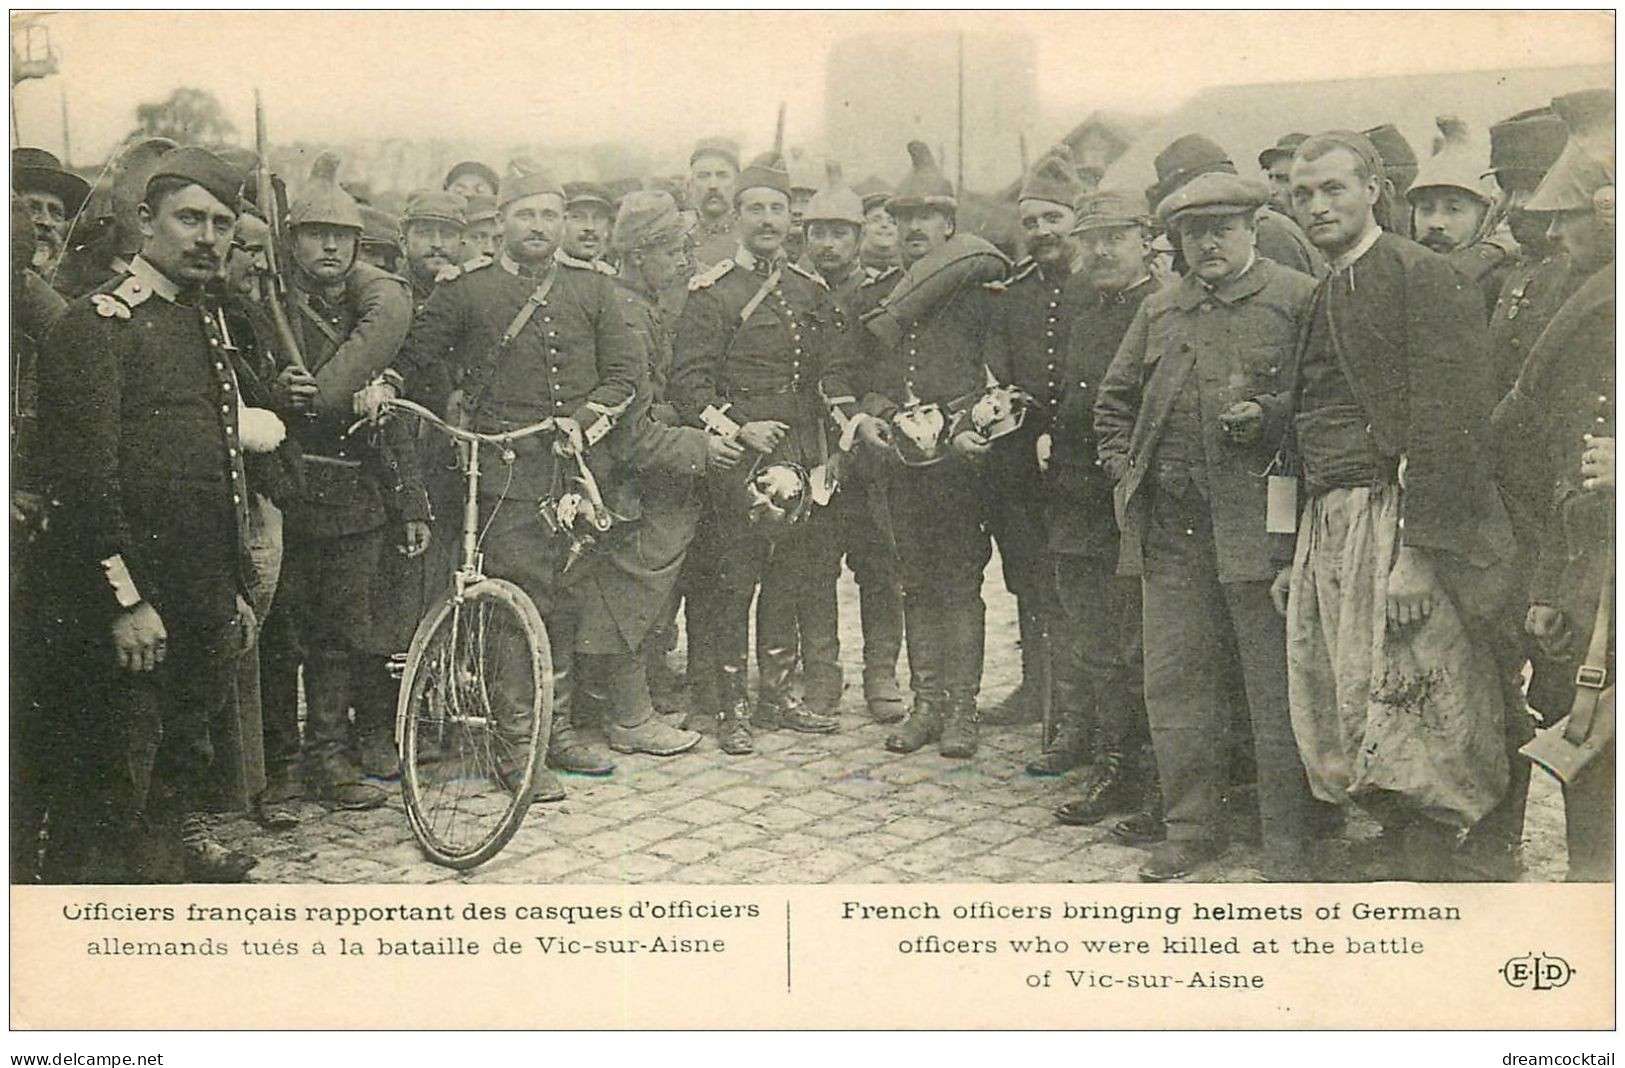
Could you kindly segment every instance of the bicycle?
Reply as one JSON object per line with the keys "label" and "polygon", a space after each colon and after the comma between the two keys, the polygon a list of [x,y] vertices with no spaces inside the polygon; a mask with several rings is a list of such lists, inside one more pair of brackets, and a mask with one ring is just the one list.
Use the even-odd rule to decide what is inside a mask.
{"label": "bicycle", "polygon": [[411,415],[467,446],[461,562],[453,576],[451,594],[431,608],[417,627],[404,660],[397,708],[396,737],[404,802],[410,827],[421,848],[434,862],[456,869],[471,869],[495,856],[515,834],[531,804],[534,781],[544,759],[553,706],[552,655],[541,615],[531,598],[515,582],[484,575],[478,503],[481,446],[502,449],[503,462],[512,463],[514,442],[556,429],[553,419],[499,433],[480,433],[454,426],[415,402],[395,398],[381,403],[379,412]]}

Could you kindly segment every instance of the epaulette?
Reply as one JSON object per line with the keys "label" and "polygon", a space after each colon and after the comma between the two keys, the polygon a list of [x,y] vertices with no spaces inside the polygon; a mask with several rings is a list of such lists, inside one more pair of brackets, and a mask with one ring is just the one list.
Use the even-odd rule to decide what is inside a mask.
{"label": "epaulette", "polygon": [[103,317],[129,319],[133,309],[143,303],[152,296],[153,290],[133,275],[127,275],[111,292],[91,294],[91,301],[98,314]]}
{"label": "epaulette", "polygon": [[468,273],[490,265],[494,262],[492,257],[483,254],[470,259],[459,265],[449,265],[441,269],[437,274],[435,278],[436,283],[450,282]]}
{"label": "epaulette", "polygon": [[692,277],[688,284],[688,291],[693,292],[713,285],[736,266],[735,261],[730,258],[719,262],[711,268]]}
{"label": "epaulette", "polygon": [[601,260],[585,260],[566,253],[561,249],[555,252],[555,260],[562,265],[576,269],[596,272],[611,277],[616,276],[617,272],[613,266]]}
{"label": "epaulette", "polygon": [[1028,257],[1015,264],[1012,273],[1004,279],[984,283],[984,287],[992,291],[1001,292],[1030,275],[1035,271],[1038,265],[1035,259]]}
{"label": "epaulette", "polygon": [[789,269],[800,275],[819,286],[827,290],[829,287],[827,281],[814,272],[808,270],[795,263],[787,263]]}
{"label": "epaulette", "polygon": [[860,288],[876,284],[882,281],[901,270],[900,266],[892,265],[882,270],[878,271],[867,278],[860,284]]}

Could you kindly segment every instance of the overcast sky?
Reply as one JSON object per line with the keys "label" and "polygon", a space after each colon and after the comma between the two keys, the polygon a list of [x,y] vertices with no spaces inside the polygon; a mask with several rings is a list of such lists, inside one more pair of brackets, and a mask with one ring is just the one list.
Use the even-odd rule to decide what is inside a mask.
{"label": "overcast sky", "polygon": [[1099,106],[1154,114],[1208,85],[1349,77],[1433,70],[1612,62],[1613,32],[1608,16],[1543,13],[1044,13],[843,12],[333,13],[303,11],[280,13],[62,13],[44,17],[63,62],[60,75],[19,85],[15,103],[22,142],[61,149],[60,94],[65,91],[76,164],[98,162],[134,124],[134,107],[184,85],[207,89],[220,99],[245,139],[252,137],[252,89],[263,88],[275,141],[392,137],[468,139],[495,145],[630,140],[662,150],[721,128],[771,130],[778,100],[788,102],[791,144],[821,135],[825,57],[831,42],[849,34],[886,31],[937,32],[949,28],[1029,34],[1035,44],[1040,106],[1057,124],[1074,121]]}

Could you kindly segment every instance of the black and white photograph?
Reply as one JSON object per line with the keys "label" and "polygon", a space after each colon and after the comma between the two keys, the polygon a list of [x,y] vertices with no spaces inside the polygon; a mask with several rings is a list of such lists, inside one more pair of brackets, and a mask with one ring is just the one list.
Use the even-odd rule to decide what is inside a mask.
{"label": "black and white photograph", "polygon": [[216,12],[13,12],[11,16],[10,883],[20,885],[219,884],[680,885],[1611,882],[1614,877],[1615,147],[1614,22],[1611,12]]}

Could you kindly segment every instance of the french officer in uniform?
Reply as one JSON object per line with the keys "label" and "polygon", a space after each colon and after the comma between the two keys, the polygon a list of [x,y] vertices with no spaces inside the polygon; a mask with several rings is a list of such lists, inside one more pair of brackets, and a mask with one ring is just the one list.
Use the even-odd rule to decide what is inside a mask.
{"label": "french officer in uniform", "polygon": [[244,451],[274,447],[282,427],[268,412],[246,419],[229,360],[219,301],[209,288],[227,255],[245,176],[201,148],[166,153],[147,184],[140,211],[143,250],[124,273],[71,304],[46,341],[40,368],[40,414],[46,431],[45,472],[60,507],[51,527],[67,609],[58,635],[69,710],[58,729],[71,740],[61,774],[71,785],[52,812],[48,881],[238,881],[253,867],[254,858],[222,848],[191,816],[200,810],[212,760],[208,723],[228,695],[235,657],[254,624],[246,600]]}
{"label": "french officer in uniform", "polygon": [[993,499],[989,515],[993,537],[999,548],[1006,588],[1016,596],[1022,671],[1019,686],[996,711],[998,719],[1026,723],[1038,718],[1050,681],[1049,631],[1057,611],[1046,551],[1045,495],[1036,459],[1035,442],[1054,418],[1061,399],[1066,351],[1075,310],[1064,292],[1077,256],[1074,202],[1084,189],[1065,146],[1039,160],[1021,186],[1017,207],[1029,254],[1005,279],[992,283],[992,315],[985,339],[985,361],[995,379],[1021,388],[1033,401],[1021,429],[996,443],[989,461]]}
{"label": "french officer in uniform", "polygon": [[[796,662],[812,636],[802,623],[817,619],[815,604],[834,601],[834,576],[814,573],[823,524],[798,520],[813,504],[806,474],[828,466],[823,411],[816,388],[837,327],[834,305],[821,279],[787,259],[783,245],[791,224],[789,174],[781,155],[767,152],[741,173],[734,196],[738,245],[733,257],[695,276],[677,327],[671,395],[687,423],[703,427],[707,411],[719,412],[738,426],[736,439],[757,457],[746,473],[726,472],[711,479],[718,549],[715,613],[720,746],[731,755],[753,752],[752,725],[822,734],[836,730],[837,720],[805,706]],[[750,606],[760,586],[756,618],[761,697],[753,717],[746,687]],[[800,471],[800,481],[786,497],[765,482]],[[762,516],[776,509],[789,515]]]}
{"label": "french officer in uniform", "polygon": [[[495,432],[554,418],[560,427],[552,442],[541,436],[517,444],[511,472],[482,481],[481,516],[490,517],[482,547],[490,574],[517,582],[531,596],[544,618],[553,656],[555,704],[547,767],[591,776],[610,774],[615,764],[606,749],[577,731],[573,716],[576,682],[574,662],[583,615],[577,584],[589,567],[566,569],[572,558],[567,539],[554,535],[539,518],[537,504],[553,497],[578,453],[593,470],[612,512],[628,516],[636,502],[619,499],[615,459],[600,445],[633,403],[642,374],[640,354],[619,309],[613,281],[606,274],[565,264],[555,257],[565,214],[563,189],[544,172],[529,172],[510,177],[502,186],[503,249],[496,261],[477,260],[445,276],[419,315],[391,373],[355,400],[362,412],[402,390],[437,411],[446,412],[454,390],[461,390],[462,416],[474,430]],[[541,801],[563,798],[563,786],[553,775],[539,775],[535,793]]]}

